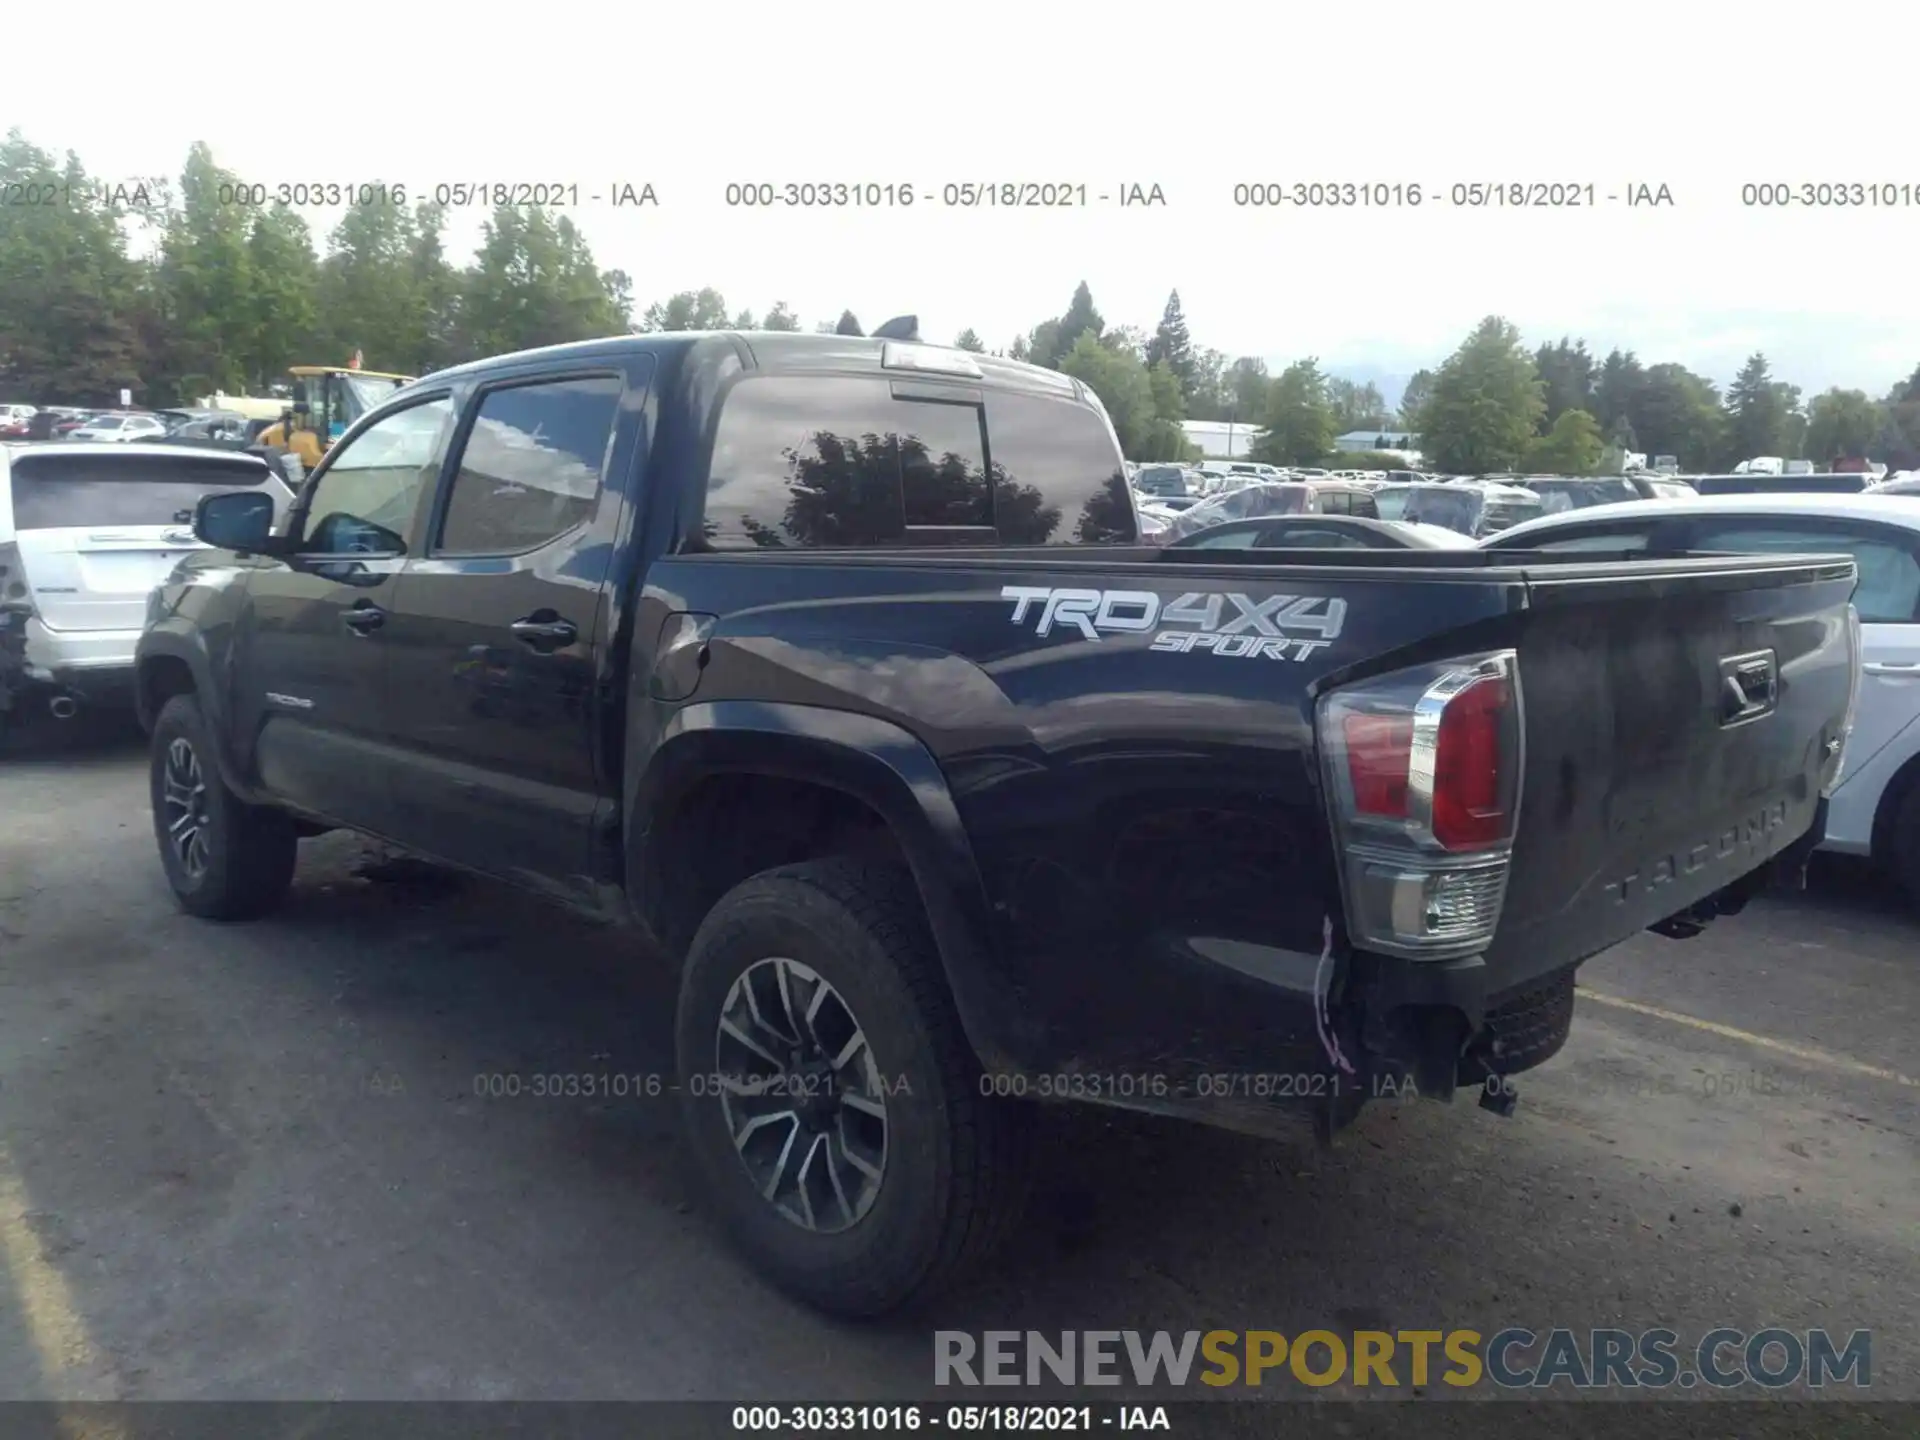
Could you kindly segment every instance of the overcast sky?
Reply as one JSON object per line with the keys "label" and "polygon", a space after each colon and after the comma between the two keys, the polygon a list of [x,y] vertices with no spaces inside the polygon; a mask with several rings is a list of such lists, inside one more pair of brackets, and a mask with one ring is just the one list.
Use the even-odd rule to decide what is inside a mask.
{"label": "overcast sky", "polygon": [[[605,195],[617,182],[652,183],[661,204],[637,211],[585,203],[574,213],[602,265],[630,272],[640,306],[680,289],[715,286],[736,310],[787,301],[809,326],[849,305],[867,325],[912,310],[930,339],[973,327],[994,347],[1062,308],[1083,278],[1108,322],[1151,328],[1177,286],[1196,342],[1282,364],[1310,353],[1332,368],[1402,374],[1439,361],[1483,314],[1507,315],[1532,343],[1569,334],[1687,364],[1723,382],[1755,348],[1803,387],[1858,386],[1878,395],[1920,363],[1920,175],[1901,65],[1920,41],[1920,6],[1830,2],[1776,13],[1627,0],[1570,11],[1498,0],[1332,7],[1036,3],[623,5],[456,6],[395,1],[311,12],[206,3],[169,39],[146,6],[96,3],[44,64],[30,23],[9,25],[0,123],[57,152],[72,148],[102,178],[177,171],[194,139],[251,181],[403,182],[419,194],[443,182],[547,181]],[[726,207],[728,182],[888,181],[920,192],[911,209],[749,212]],[[1235,208],[1237,182],[1320,180],[1421,184],[1422,207],[1348,212]],[[1909,187],[1905,208],[1788,210],[1743,207],[1744,183],[1891,182]],[[1458,182],[1592,183],[1595,209],[1466,211],[1432,199]],[[946,183],[1006,180],[1084,183],[1091,203],[1071,210],[956,210],[938,203]],[[1159,184],[1166,206],[1125,210],[1096,196]],[[1606,196],[1667,185],[1672,206],[1636,209]],[[478,235],[480,210],[459,218],[449,239],[464,256]]]}

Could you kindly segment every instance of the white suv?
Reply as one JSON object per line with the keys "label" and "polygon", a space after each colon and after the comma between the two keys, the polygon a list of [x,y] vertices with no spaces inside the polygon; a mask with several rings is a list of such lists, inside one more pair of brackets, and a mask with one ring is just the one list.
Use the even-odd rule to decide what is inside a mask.
{"label": "white suv", "polygon": [[283,517],[293,493],[262,457],[249,453],[169,446],[63,444],[0,446],[0,727],[26,702],[43,703],[57,719],[72,717],[83,703],[130,702],[133,657],[149,593],[187,552],[205,548],[191,534],[192,513],[202,496],[237,489],[266,489]]}

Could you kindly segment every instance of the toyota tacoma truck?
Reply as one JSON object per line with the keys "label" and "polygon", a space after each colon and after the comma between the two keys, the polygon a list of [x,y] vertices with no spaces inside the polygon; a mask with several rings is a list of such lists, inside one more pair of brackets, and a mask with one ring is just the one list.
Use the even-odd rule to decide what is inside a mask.
{"label": "toyota tacoma truck", "polygon": [[153,595],[136,662],[160,861],[182,907],[212,920],[261,915],[289,891],[300,837],[339,827],[638,926],[678,970],[676,1088],[697,1166],[723,1226],[774,1281],[829,1312],[871,1316],[926,1295],[984,1255],[1019,1212],[1037,1100],[1089,1101],[1265,1133],[1338,1134],[1368,1100],[1409,1093],[1511,1106],[1511,1077],[1550,1058],[1567,1037],[1580,962],[1648,928],[1683,937],[1804,865],[1843,753],[1857,664],[1850,557],[1170,550],[1142,545],[1115,430],[1092,392],[1062,373],[921,343],[907,338],[717,333],[629,336],[495,358],[418,380],[352,426],[279,522],[256,494],[210,496],[196,510],[197,551]]}

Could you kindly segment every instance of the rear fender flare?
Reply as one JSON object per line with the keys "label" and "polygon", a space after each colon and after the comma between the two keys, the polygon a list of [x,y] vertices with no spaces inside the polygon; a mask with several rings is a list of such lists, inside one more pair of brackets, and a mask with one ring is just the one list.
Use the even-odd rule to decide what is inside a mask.
{"label": "rear fender flare", "polygon": [[646,877],[650,872],[648,817],[665,813],[689,788],[717,774],[763,775],[827,786],[866,804],[886,823],[911,867],[965,1032],[984,1068],[1011,1068],[1005,1040],[1017,1014],[1011,989],[993,966],[987,898],[966,831],[943,773],[931,752],[905,728],[878,717],[814,706],[741,700],[692,703],[674,713],[644,769],[631,784],[625,810],[627,892],[637,913],[649,913]]}

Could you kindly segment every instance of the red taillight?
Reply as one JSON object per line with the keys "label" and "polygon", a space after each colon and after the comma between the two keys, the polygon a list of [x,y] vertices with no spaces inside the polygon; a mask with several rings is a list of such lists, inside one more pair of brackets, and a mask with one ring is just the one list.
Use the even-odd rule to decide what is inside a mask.
{"label": "red taillight", "polygon": [[1440,719],[1436,743],[1430,829],[1436,842],[1448,850],[1474,849],[1509,839],[1511,819],[1506,809],[1502,778],[1503,739],[1512,702],[1511,684],[1503,677],[1489,677],[1478,681],[1449,699]]}
{"label": "red taillight", "polygon": [[1347,713],[1343,718],[1343,736],[1356,811],[1362,815],[1402,819],[1408,815],[1408,788],[1413,736],[1412,716]]}

